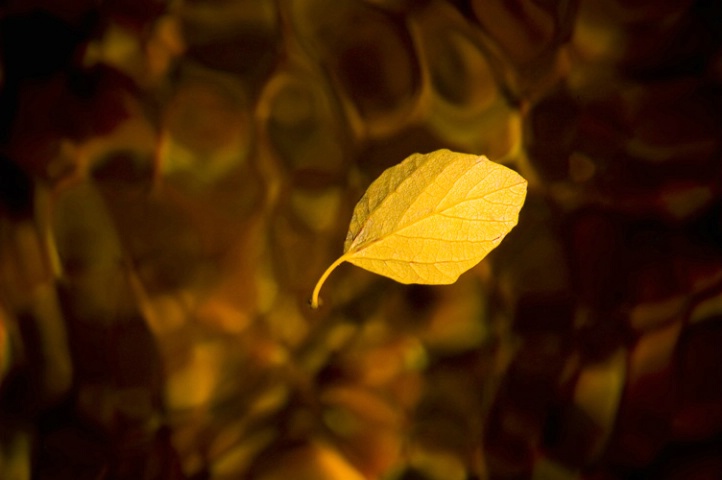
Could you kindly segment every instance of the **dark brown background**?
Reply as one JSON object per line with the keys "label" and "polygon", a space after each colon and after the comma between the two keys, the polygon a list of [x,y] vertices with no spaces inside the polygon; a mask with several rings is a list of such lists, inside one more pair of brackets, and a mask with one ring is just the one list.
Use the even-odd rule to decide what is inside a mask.
{"label": "dark brown background", "polygon": [[[447,0],[109,0],[7,1],[0,8],[0,479],[351,479],[448,480],[479,479],[722,479],[722,89],[722,3],[715,0]],[[408,155],[439,148],[482,154],[516,169],[529,180],[529,195],[518,225],[495,252],[451,287],[404,286],[344,264],[334,273],[322,291],[325,306],[314,312],[306,304],[318,276],[340,253],[353,206],[373,178]]]}

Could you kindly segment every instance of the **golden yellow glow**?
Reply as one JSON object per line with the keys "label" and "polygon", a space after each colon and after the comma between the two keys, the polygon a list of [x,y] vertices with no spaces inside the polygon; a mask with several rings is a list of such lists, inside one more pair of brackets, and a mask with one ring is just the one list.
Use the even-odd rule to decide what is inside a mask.
{"label": "golden yellow glow", "polygon": [[344,248],[344,254],[325,271],[314,290],[311,303],[314,309],[319,305],[318,296],[321,286],[334,268],[345,261],[405,284],[449,284],[455,282],[459,276],[483,259],[517,223],[519,212],[525,200],[527,182],[517,173],[484,157],[441,150],[426,155],[414,154],[399,164],[386,170],[370,186],[355,208]]}

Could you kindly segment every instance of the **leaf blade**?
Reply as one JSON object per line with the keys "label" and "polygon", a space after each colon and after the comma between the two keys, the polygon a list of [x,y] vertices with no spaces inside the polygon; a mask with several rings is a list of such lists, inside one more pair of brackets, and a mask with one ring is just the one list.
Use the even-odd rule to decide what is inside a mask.
{"label": "leaf blade", "polygon": [[[370,186],[354,210],[344,247],[344,255],[332,267],[344,261],[402,283],[445,284],[453,283],[463,273],[478,263],[501,242],[518,221],[518,215],[525,199],[527,182],[517,173],[484,157],[441,150],[427,154],[414,154],[399,164],[384,171]],[[320,285],[316,286],[311,304],[316,305]],[[329,275],[331,268],[324,273],[320,284]]]}

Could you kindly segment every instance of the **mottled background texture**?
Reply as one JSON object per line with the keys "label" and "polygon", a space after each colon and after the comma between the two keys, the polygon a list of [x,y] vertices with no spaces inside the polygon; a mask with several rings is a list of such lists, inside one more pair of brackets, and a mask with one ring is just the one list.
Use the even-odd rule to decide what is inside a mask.
{"label": "mottled background texture", "polygon": [[[628,479],[697,480],[722,478],[722,1],[706,0],[6,0],[0,3],[0,478],[10,480],[607,480]],[[495,252],[451,286],[402,285],[345,264],[324,285],[322,308],[313,312],[307,304],[316,279],[341,251],[353,207],[373,178],[411,154],[440,148],[485,155],[518,171],[529,180],[529,195],[518,225]]]}

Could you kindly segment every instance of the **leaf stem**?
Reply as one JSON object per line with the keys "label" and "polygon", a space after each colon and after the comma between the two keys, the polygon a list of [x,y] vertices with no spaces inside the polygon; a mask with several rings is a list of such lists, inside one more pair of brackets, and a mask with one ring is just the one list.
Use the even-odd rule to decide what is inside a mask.
{"label": "leaf stem", "polygon": [[322,275],[316,285],[312,295],[311,302],[311,309],[318,309],[319,305],[319,293],[322,286],[325,281],[334,269],[339,265],[345,261],[346,261],[347,255],[343,255],[340,257],[330,265]]}

